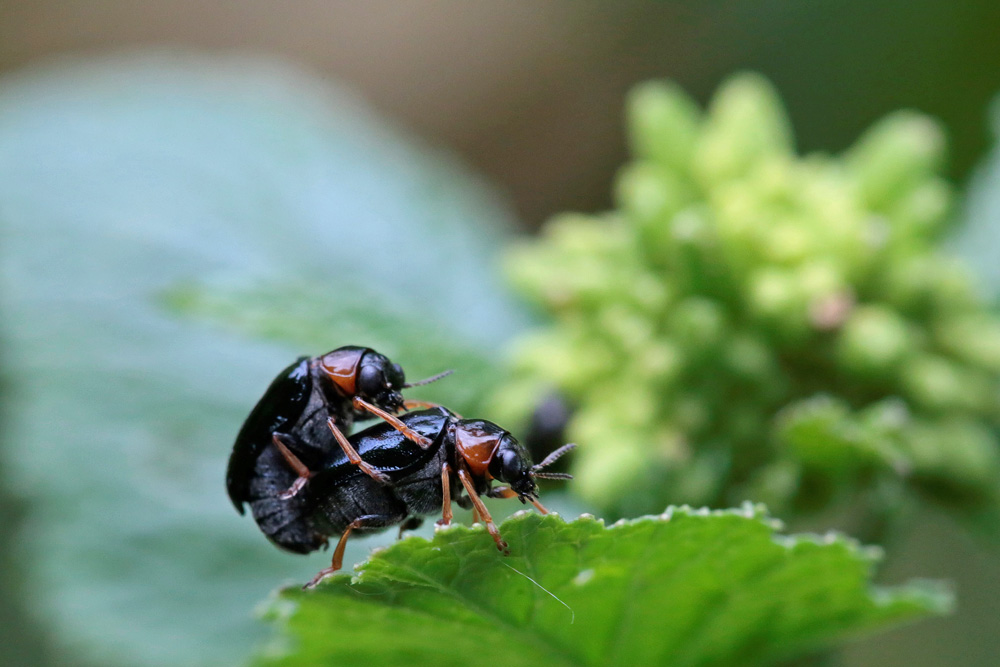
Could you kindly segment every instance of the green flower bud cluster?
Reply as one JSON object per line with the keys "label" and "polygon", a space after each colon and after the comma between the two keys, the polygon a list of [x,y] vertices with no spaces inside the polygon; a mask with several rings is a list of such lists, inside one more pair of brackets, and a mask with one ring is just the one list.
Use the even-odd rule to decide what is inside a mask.
{"label": "green flower bud cluster", "polygon": [[495,412],[510,423],[523,423],[542,396],[555,389],[576,405],[566,438],[577,443],[574,489],[610,514],[646,513],[672,503],[731,505],[745,499],[768,502],[778,512],[812,511],[852,497],[877,498],[889,509],[910,490],[972,515],[997,504],[1000,463],[997,433],[1000,417],[1000,321],[984,307],[963,267],[938,250],[953,193],[940,175],[946,145],[937,123],[914,112],[898,112],[880,121],[841,156],[796,154],[787,117],[771,85],[756,75],[740,75],[723,84],[705,113],[674,85],[656,82],[638,86],[629,99],[629,130],[634,159],[616,180],[616,210],[602,215],[562,215],[548,223],[541,238],[512,250],[507,267],[515,285],[552,317],[552,325],[517,342],[511,380],[497,395]]}

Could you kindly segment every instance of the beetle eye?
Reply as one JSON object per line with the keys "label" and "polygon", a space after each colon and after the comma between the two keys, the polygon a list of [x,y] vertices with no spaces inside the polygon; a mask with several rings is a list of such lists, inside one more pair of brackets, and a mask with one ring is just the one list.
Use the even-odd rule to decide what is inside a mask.
{"label": "beetle eye", "polygon": [[393,364],[389,376],[388,381],[392,388],[400,389],[404,387],[406,382],[404,372],[402,368],[399,364]]}
{"label": "beetle eye", "polygon": [[510,482],[520,476],[524,471],[524,466],[521,457],[517,451],[513,449],[508,449],[501,452],[502,460],[502,468],[506,481]]}
{"label": "beetle eye", "polygon": [[384,389],[384,382],[381,371],[378,367],[370,365],[362,365],[359,373],[358,382],[358,390],[359,394],[370,396],[374,396]]}

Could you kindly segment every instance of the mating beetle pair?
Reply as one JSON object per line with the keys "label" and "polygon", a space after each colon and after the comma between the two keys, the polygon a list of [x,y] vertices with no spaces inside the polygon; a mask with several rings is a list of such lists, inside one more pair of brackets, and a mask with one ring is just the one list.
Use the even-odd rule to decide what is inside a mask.
{"label": "mating beetle pair", "polygon": [[[401,389],[426,384],[449,374],[445,373],[408,385],[401,367],[370,348],[342,347],[319,357],[301,358],[280,373],[248,416],[236,439],[227,472],[227,492],[240,514],[246,502],[263,533],[278,547],[305,554],[327,545],[329,537],[340,534],[330,567],[321,571],[307,587],[340,568],[347,539],[352,532],[372,532],[400,524],[400,531],[420,525],[423,516],[441,509],[443,526],[452,520],[451,502],[473,509],[474,517],[483,519],[499,550],[507,548],[480,496],[514,498],[530,502],[545,513],[537,498],[536,478],[570,478],[563,473],[547,473],[542,470],[571,448],[564,446],[535,466],[526,451],[506,430],[486,420],[464,419],[443,407],[402,398]],[[354,420],[376,416],[384,421],[348,437]],[[396,416],[403,407],[427,409]],[[490,487],[494,479],[507,486]]]}

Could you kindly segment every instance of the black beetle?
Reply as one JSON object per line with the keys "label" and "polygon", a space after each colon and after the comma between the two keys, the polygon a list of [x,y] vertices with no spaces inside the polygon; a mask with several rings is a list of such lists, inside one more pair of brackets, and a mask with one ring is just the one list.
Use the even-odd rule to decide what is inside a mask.
{"label": "black beetle", "polygon": [[[239,512],[243,513],[243,504],[250,500],[249,491],[261,454],[276,447],[297,475],[287,492],[292,493],[303,485],[310,474],[308,466],[290,452],[289,446],[306,452],[305,457],[315,462],[329,447],[348,443],[342,432],[350,432],[354,420],[378,416],[423,447],[430,447],[430,441],[407,428],[394,414],[407,405],[415,407],[432,405],[416,401],[404,401],[400,389],[426,384],[447,375],[449,371],[419,382],[407,384],[402,368],[380,353],[365,347],[345,346],[317,357],[302,357],[279,373],[246,419],[235,441],[228,465],[226,479],[228,495]],[[330,442],[331,429],[336,437],[336,442]],[[358,455],[345,450],[352,459]]]}
{"label": "black beetle", "polygon": [[[461,418],[441,406],[432,409],[408,413],[400,418],[407,427],[432,441],[431,447],[422,448],[390,424],[376,424],[350,437],[350,445],[366,463],[389,480],[386,484],[361,470],[344,452],[329,447],[325,462],[317,449],[295,447],[295,453],[314,470],[301,492],[293,496],[282,492],[294,475],[275,448],[269,448],[262,456],[250,488],[250,507],[259,527],[272,542],[291,551],[307,553],[326,545],[329,537],[340,534],[330,567],[323,570],[305,587],[312,587],[327,575],[341,569],[345,545],[351,532],[375,532],[398,524],[407,529],[419,525],[422,516],[442,510],[440,525],[448,525],[452,519],[451,502],[473,508],[474,518],[481,517],[500,551],[508,550],[480,496],[513,498],[532,502],[543,514],[548,512],[538,501],[535,478],[570,479],[570,475],[542,471],[573,446],[567,445],[554,452],[541,463],[534,466],[527,452],[509,432],[489,421]],[[491,488],[494,479],[507,485]]]}

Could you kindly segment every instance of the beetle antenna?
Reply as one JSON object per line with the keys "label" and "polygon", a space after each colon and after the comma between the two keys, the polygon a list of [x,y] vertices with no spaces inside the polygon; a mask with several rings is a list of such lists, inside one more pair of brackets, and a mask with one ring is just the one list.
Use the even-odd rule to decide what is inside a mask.
{"label": "beetle antenna", "polygon": [[544,477],[548,475],[559,474],[555,473],[538,474],[539,471],[549,466],[561,457],[576,447],[575,443],[569,443],[559,448],[552,452],[540,463],[531,467],[531,473],[538,477]]}
{"label": "beetle antenna", "polygon": [[434,382],[447,376],[453,373],[455,371],[450,369],[419,381],[404,384],[402,388],[408,388],[425,385]]}
{"label": "beetle antenna", "polygon": [[567,473],[549,472],[531,472],[532,477],[546,479],[553,479],[566,480],[573,479],[572,475]]}

